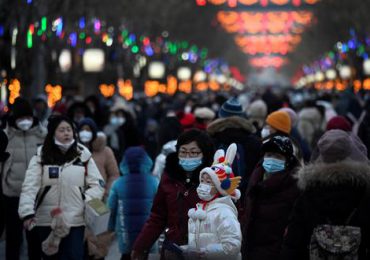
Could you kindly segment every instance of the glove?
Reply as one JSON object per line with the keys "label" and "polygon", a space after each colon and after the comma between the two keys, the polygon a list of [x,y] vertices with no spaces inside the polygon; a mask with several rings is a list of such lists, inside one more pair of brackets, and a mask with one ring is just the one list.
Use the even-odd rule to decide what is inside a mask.
{"label": "glove", "polygon": [[200,259],[205,258],[205,251],[201,249],[202,250],[198,250],[195,248],[187,247],[189,248],[183,249],[183,256],[185,260]]}

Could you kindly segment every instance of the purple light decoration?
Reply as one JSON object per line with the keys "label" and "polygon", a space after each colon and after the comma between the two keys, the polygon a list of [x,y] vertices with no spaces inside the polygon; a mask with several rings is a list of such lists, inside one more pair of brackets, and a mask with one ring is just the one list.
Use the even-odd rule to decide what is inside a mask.
{"label": "purple light decoration", "polygon": [[154,52],[151,46],[149,45],[145,47],[145,51],[148,56],[153,56],[154,54]]}
{"label": "purple light decoration", "polygon": [[101,23],[99,19],[95,19],[94,24],[94,28],[95,32],[99,32],[101,28]]}
{"label": "purple light decoration", "polygon": [[83,16],[81,19],[80,17],[79,24],[80,29],[84,29],[85,27],[86,22],[85,24],[85,19]]}
{"label": "purple light decoration", "polygon": [[71,46],[75,47],[77,44],[77,33],[74,32],[70,34],[69,38],[71,45]]}
{"label": "purple light decoration", "polygon": [[190,51],[189,59],[191,63],[196,63],[198,58],[196,54],[191,52]]}

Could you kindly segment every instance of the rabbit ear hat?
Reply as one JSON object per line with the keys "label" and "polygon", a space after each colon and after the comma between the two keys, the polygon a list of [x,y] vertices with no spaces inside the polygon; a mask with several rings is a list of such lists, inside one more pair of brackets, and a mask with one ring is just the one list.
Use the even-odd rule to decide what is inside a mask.
{"label": "rabbit ear hat", "polygon": [[217,150],[214,156],[214,161],[211,167],[207,167],[201,170],[199,178],[201,178],[204,173],[208,174],[212,180],[216,188],[220,194],[226,196],[230,195],[234,199],[240,199],[240,192],[237,188],[241,180],[240,176],[235,177],[232,171],[232,164],[236,155],[237,147],[235,143],[232,143],[228,148],[225,156],[225,152],[221,149]]}

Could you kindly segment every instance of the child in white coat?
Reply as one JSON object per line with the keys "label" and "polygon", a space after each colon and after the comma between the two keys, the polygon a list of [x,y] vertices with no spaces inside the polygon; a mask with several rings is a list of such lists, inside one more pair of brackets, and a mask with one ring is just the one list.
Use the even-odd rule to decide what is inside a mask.
{"label": "child in white coat", "polygon": [[227,150],[226,157],[223,150],[219,150],[215,153],[213,166],[202,169],[200,176],[200,184],[197,189],[197,193],[202,202],[197,203],[196,207],[188,211],[189,219],[188,225],[189,235],[189,244],[181,247],[185,259],[225,259],[232,260],[241,259],[240,248],[241,250],[241,238],[242,240],[240,225],[238,221],[237,210],[233,202],[240,198],[240,191],[236,189],[240,182],[241,177],[234,177],[231,166],[235,156],[237,147],[235,144],[231,144]]}

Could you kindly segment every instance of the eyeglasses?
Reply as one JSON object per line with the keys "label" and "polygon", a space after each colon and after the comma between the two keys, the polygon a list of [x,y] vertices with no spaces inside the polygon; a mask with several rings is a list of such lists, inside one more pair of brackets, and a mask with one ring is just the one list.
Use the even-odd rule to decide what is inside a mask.
{"label": "eyeglasses", "polygon": [[192,158],[196,157],[201,154],[202,154],[202,151],[192,151],[180,150],[179,153],[179,157],[186,157],[187,155]]}

